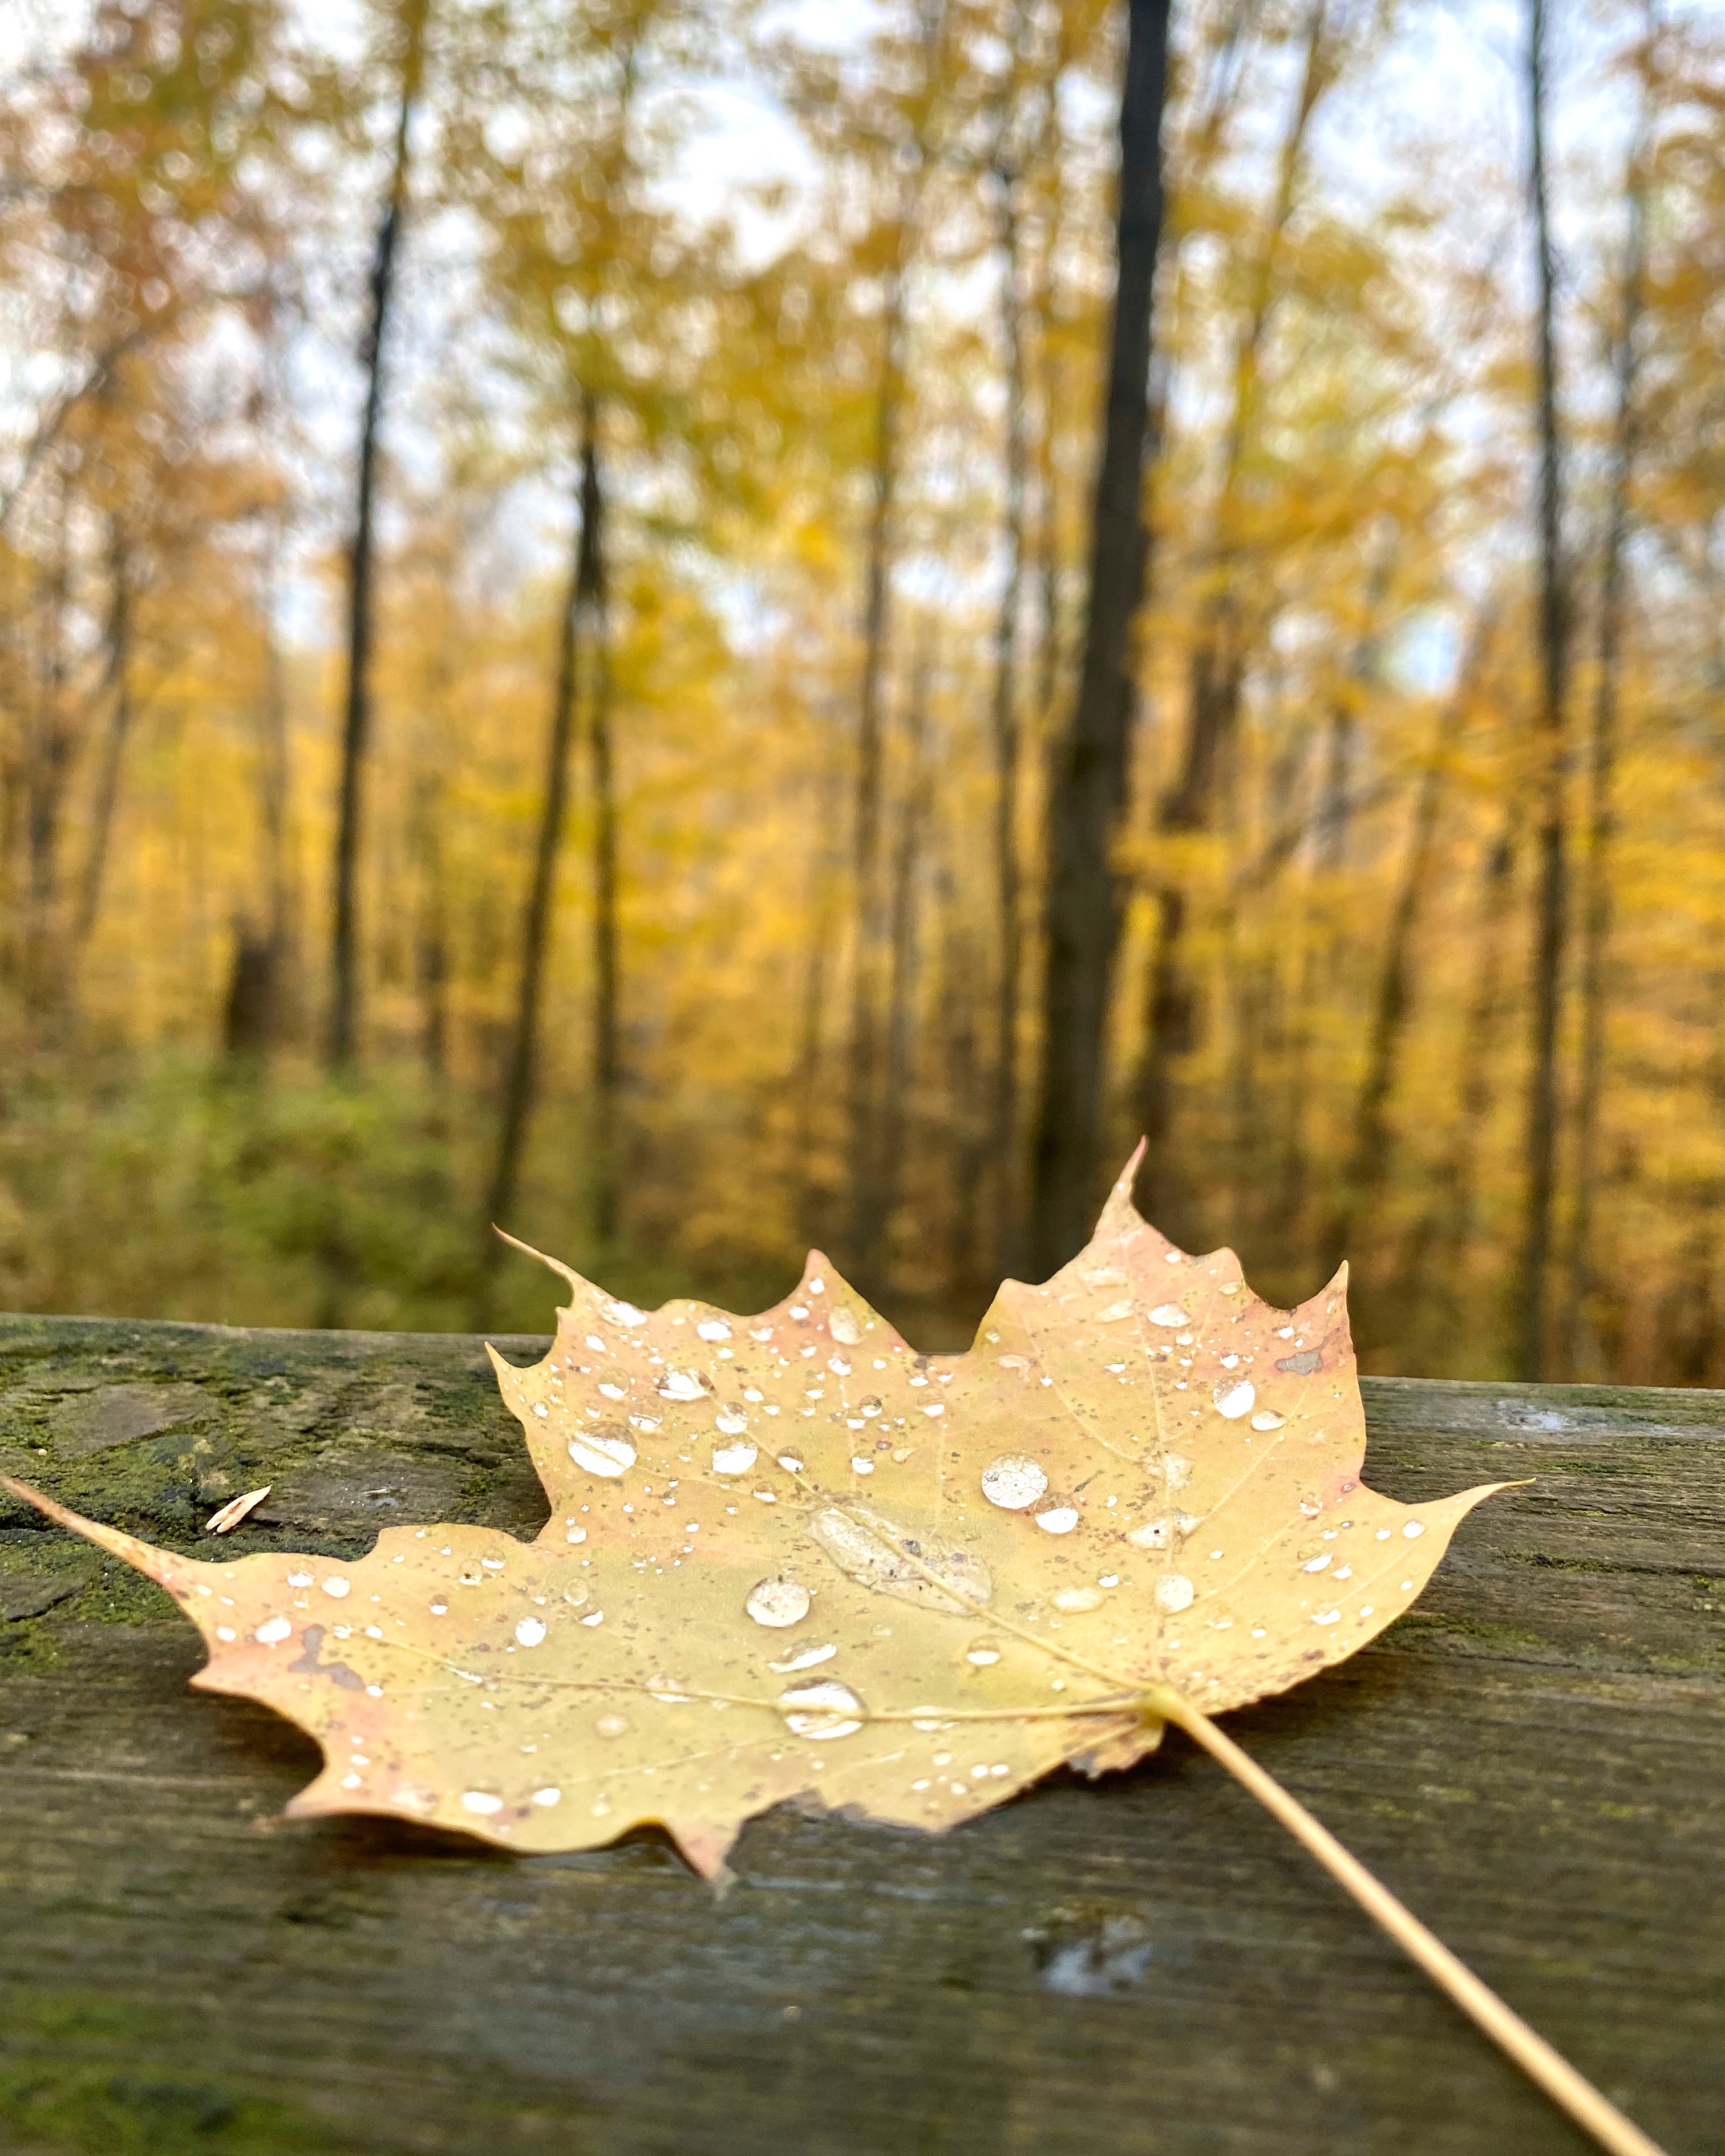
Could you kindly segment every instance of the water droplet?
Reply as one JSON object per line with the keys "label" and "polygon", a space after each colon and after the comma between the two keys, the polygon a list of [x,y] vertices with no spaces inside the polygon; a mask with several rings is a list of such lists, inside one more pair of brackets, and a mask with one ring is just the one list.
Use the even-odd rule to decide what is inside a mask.
{"label": "water droplet", "polygon": [[859,1403],[859,1412],[865,1417],[880,1416],[883,1409],[883,1403],[878,1395],[868,1395]]}
{"label": "water droplet", "polygon": [[776,1491],[768,1487],[756,1487],[752,1494],[758,1501],[767,1503],[776,1503],[778,1499]]}
{"label": "water droplet", "polygon": [[566,1529],[566,1543],[573,1545],[578,1545],[585,1542],[587,1538],[587,1530],[578,1526],[572,1524]]}
{"label": "water droplet", "polygon": [[1220,1365],[1223,1368],[1230,1370],[1238,1367],[1240,1359],[1238,1354],[1230,1353],[1219,1358]]}
{"label": "water droplet", "polygon": [[1330,1553],[1324,1553],[1301,1565],[1301,1570],[1313,1573],[1323,1571],[1330,1565],[1332,1560]]}
{"label": "water droplet", "polygon": [[978,1639],[966,1651],[966,1660],[976,1666],[988,1666],[999,1662],[1001,1657],[1001,1650],[995,1642],[988,1639]]}
{"label": "water droplet", "polygon": [[521,1620],[515,1628],[515,1637],[518,1644],[525,1647],[531,1647],[542,1643],[546,1637],[547,1627],[541,1620],[529,1617]]}
{"label": "water droplet", "polygon": [[784,1712],[787,1726],[793,1734],[815,1740],[827,1740],[850,1735],[861,1727],[862,1702],[849,1687],[832,1678],[787,1689],[780,1697],[779,1707]]}
{"label": "water droplet", "polygon": [[669,1367],[658,1382],[656,1389],[660,1397],[669,1399],[685,1402],[699,1400],[711,1390],[711,1382],[701,1373]]}
{"label": "water droplet", "polygon": [[273,1645],[290,1637],[292,1628],[290,1621],[285,1618],[279,1616],[267,1620],[257,1627],[254,1635],[257,1641],[266,1645]]}
{"label": "water droplet", "polygon": [[495,1794],[475,1790],[468,1790],[462,1794],[461,1802],[463,1808],[471,1813],[480,1815],[490,1815],[502,1810],[502,1799]]}
{"label": "water droplet", "polygon": [[711,1456],[712,1471],[721,1476],[736,1476],[747,1472],[754,1464],[757,1456],[757,1449],[752,1442],[746,1440],[714,1446]]}
{"label": "water droplet", "polygon": [[850,1465],[854,1472],[860,1475],[869,1475],[874,1471],[875,1462],[865,1455],[855,1455],[851,1457]]}
{"label": "water droplet", "polygon": [[634,1464],[637,1456],[634,1444],[619,1431],[593,1430],[581,1433],[569,1440],[567,1448],[570,1458],[587,1471],[604,1477],[619,1477]]}
{"label": "water droplet", "polygon": [[594,1727],[598,1736],[608,1739],[621,1738],[631,1727],[628,1718],[620,1713],[608,1712],[597,1718]]}
{"label": "water droplet", "polygon": [[716,1427],[723,1434],[734,1436],[743,1433],[747,1428],[747,1416],[742,1407],[738,1404],[732,1403],[726,1404],[719,1410],[716,1418]]}
{"label": "water droplet", "polygon": [[536,1789],[532,1794],[532,1802],[536,1805],[545,1808],[554,1806],[560,1801],[561,1789],[552,1785]]}
{"label": "water droplet", "polygon": [[828,1643],[803,1648],[768,1663],[768,1666],[776,1672],[788,1674],[820,1664],[833,1658],[837,1650],[834,1644]]}
{"label": "water droplet", "polygon": [[225,1642],[233,1642],[237,1637],[236,1630],[232,1627],[224,1625],[218,1625],[216,1629],[217,1637]]}
{"label": "water droplet", "polygon": [[1424,1523],[1418,1521],[1410,1521],[1404,1525],[1402,1531],[1404,1537],[1410,1539],[1416,1538],[1425,1532]]}
{"label": "water droplet", "polygon": [[830,1372],[841,1377],[849,1375],[853,1366],[846,1358],[836,1355],[829,1358],[827,1368]]}
{"label": "water droplet", "polygon": [[860,1343],[863,1337],[862,1329],[854,1312],[847,1306],[840,1304],[831,1307],[829,1317],[829,1329],[831,1338],[841,1344],[855,1346]]}
{"label": "water droplet", "polygon": [[323,1591],[334,1599],[344,1599],[351,1592],[351,1584],[347,1578],[340,1576],[331,1576],[325,1578],[321,1583]]}
{"label": "water droplet", "polygon": [[[628,1380],[619,1373],[608,1373],[598,1380],[598,1389],[604,1398],[615,1401],[621,1400],[627,1395]],[[546,1411],[542,1405],[536,1408],[536,1412],[542,1414]]]}
{"label": "water droplet", "polygon": [[313,1574],[302,1570],[298,1570],[287,1574],[287,1584],[293,1588],[303,1588],[312,1584]]}
{"label": "water droplet", "polygon": [[[539,1419],[548,1419],[549,1408],[543,1401],[533,1404],[532,1413]],[[613,1396],[621,1398],[619,1393]]]}
{"label": "water droplet", "polygon": [[1064,1612],[1080,1613],[1094,1609],[1102,1605],[1105,1597],[1096,1588],[1071,1588],[1060,1590],[1053,1597],[1054,1606]]}
{"label": "water droplet", "polygon": [[628,1418],[629,1427],[644,1433],[656,1430],[660,1425],[663,1418],[656,1412],[644,1409],[632,1412]]}
{"label": "water droplet", "polygon": [[1150,1322],[1158,1326],[1168,1327],[1184,1327],[1189,1322],[1188,1316],[1183,1308],[1172,1303],[1165,1303],[1153,1308],[1149,1313]]}
{"label": "water droplet", "polygon": [[996,1458],[983,1472],[981,1480],[983,1496],[989,1502],[1002,1508],[1016,1511],[1028,1508],[1045,1494],[1049,1486],[1047,1475],[1036,1461],[1021,1454],[1008,1454]]}
{"label": "water droplet", "polygon": [[1392,1531],[1387,1527],[1376,1531],[1374,1539],[1383,1540],[1390,1538]]}
{"label": "water droplet", "polygon": [[1255,1389],[1249,1380],[1218,1382],[1213,1391],[1214,1403],[1219,1413],[1227,1419],[1237,1419],[1245,1414],[1252,1407],[1255,1399]]}
{"label": "water droplet", "polygon": [[579,1620],[583,1625],[594,1628],[603,1622],[603,1612],[595,1611],[582,1617]]}
{"label": "water droplet", "polygon": [[1333,1609],[1324,1612],[1315,1614],[1312,1620],[1315,1625],[1327,1625],[1339,1621],[1341,1613],[1338,1609]]}
{"label": "water droplet", "polygon": [[1078,1514],[1076,1509],[1069,1507],[1055,1507],[1035,1516],[1038,1527],[1050,1533],[1062,1535],[1073,1531],[1078,1523]]}
{"label": "water droplet", "polygon": [[699,1322],[696,1328],[698,1337],[704,1340],[714,1342],[729,1339],[732,1336],[732,1327],[723,1318],[711,1318]]}
{"label": "water droplet", "polygon": [[1286,1418],[1270,1409],[1260,1409],[1251,1417],[1251,1428],[1260,1431],[1270,1431],[1283,1426]]}
{"label": "water droplet", "polygon": [[802,1304],[793,1304],[789,1306],[788,1314],[793,1320],[798,1321],[805,1320],[809,1315],[807,1306]]}
{"label": "water droplet", "polygon": [[802,1471],[804,1464],[802,1458],[788,1451],[777,1455],[778,1464],[788,1472],[798,1473]]}
{"label": "water droplet", "polygon": [[749,1591],[744,1604],[747,1613],[756,1622],[770,1628],[783,1628],[797,1624],[807,1616],[812,1602],[809,1590],[796,1581],[781,1577],[762,1579]]}
{"label": "water droplet", "polygon": [[1137,1548],[1158,1549],[1168,1548],[1169,1541],[1168,1522],[1164,1518],[1159,1517],[1142,1523],[1127,1532],[1123,1538]]}
{"label": "water droplet", "polygon": [[602,1302],[602,1308],[605,1316],[614,1322],[629,1327],[645,1322],[645,1314],[630,1303],[607,1299]]}
{"label": "water droplet", "polygon": [[1163,1577],[1158,1584],[1155,1592],[1155,1599],[1158,1607],[1167,1614],[1177,1614],[1189,1608],[1194,1601],[1195,1590],[1190,1580],[1182,1575],[1170,1573]]}

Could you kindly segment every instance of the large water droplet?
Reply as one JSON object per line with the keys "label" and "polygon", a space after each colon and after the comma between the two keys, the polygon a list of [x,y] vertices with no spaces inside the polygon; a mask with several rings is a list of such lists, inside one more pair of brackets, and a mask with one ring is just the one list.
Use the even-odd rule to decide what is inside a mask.
{"label": "large water droplet", "polygon": [[878,1395],[868,1395],[859,1403],[858,1412],[865,1417],[878,1416],[882,1411],[883,1403]]}
{"label": "large water droplet", "polygon": [[1048,1489],[1048,1476],[1038,1462],[1019,1453],[999,1456],[982,1472],[982,1491],[988,1501],[1002,1509],[1023,1510],[1034,1503]]}
{"label": "large water droplet", "polygon": [[863,1337],[861,1328],[853,1311],[847,1305],[839,1304],[833,1306],[829,1312],[829,1329],[831,1338],[842,1344],[853,1346],[860,1343]]}
{"label": "large water droplet", "polygon": [[1158,1326],[1170,1327],[1184,1327],[1189,1322],[1188,1315],[1180,1306],[1171,1303],[1165,1303],[1152,1309],[1148,1314],[1150,1322]]}
{"label": "large water droplet", "polygon": [[988,1666],[999,1662],[1001,1657],[1001,1650],[994,1641],[986,1639],[979,1639],[972,1644],[966,1652],[966,1661],[977,1666]]}
{"label": "large water droplet", "polygon": [[720,1409],[716,1418],[716,1427],[724,1435],[736,1436],[747,1430],[748,1419],[746,1412],[739,1404],[731,1403]]}
{"label": "large water droplet", "polygon": [[542,1642],[547,1634],[546,1625],[542,1620],[531,1617],[521,1620],[515,1627],[515,1636],[517,1643],[525,1647],[531,1647]]}
{"label": "large water droplet", "polygon": [[259,1643],[270,1645],[284,1641],[290,1636],[292,1627],[290,1621],[285,1618],[279,1616],[267,1620],[256,1628],[254,1636]]}
{"label": "large water droplet", "polygon": [[1286,1418],[1270,1409],[1260,1409],[1251,1416],[1251,1428],[1260,1431],[1270,1431],[1283,1426]]}
{"label": "large water droplet", "polygon": [[1168,1574],[1158,1582],[1155,1592],[1155,1599],[1159,1608],[1168,1614],[1177,1614],[1189,1608],[1194,1600],[1195,1590],[1191,1581],[1180,1574]]}
{"label": "large water droplet", "polygon": [[787,1727],[796,1735],[816,1740],[839,1738],[854,1733],[863,1726],[859,1717],[863,1711],[861,1702],[848,1686],[829,1678],[787,1689],[780,1697],[779,1706],[785,1714]]}
{"label": "large water droplet", "polygon": [[1069,1507],[1054,1507],[1036,1516],[1036,1523],[1042,1530],[1054,1534],[1061,1535],[1072,1532],[1078,1523],[1079,1516],[1076,1509]]}
{"label": "large water droplet", "polygon": [[749,1615],[759,1624],[770,1628],[783,1628],[795,1625],[807,1616],[812,1602],[809,1590],[797,1581],[781,1577],[762,1579],[748,1592],[744,1605]]}
{"label": "large water droplet", "polygon": [[703,1373],[669,1368],[657,1383],[656,1390],[662,1398],[680,1401],[699,1400],[712,1389],[711,1382]]}
{"label": "large water droplet", "polygon": [[757,1449],[752,1442],[743,1440],[714,1446],[711,1457],[713,1472],[723,1476],[737,1476],[745,1473],[753,1466],[757,1456]]}
{"label": "large water droplet", "polygon": [[634,1464],[637,1455],[634,1443],[618,1431],[594,1430],[583,1432],[570,1439],[567,1448],[570,1458],[588,1472],[604,1477],[619,1477]]}
{"label": "large water droplet", "polygon": [[726,1340],[732,1337],[732,1327],[724,1319],[716,1317],[701,1321],[696,1327],[697,1336],[704,1340],[713,1342]]}
{"label": "large water droplet", "polygon": [[831,1659],[837,1652],[835,1644],[827,1643],[800,1648],[769,1662],[768,1667],[778,1673],[790,1673],[818,1665]]}
{"label": "large water droplet", "polygon": [[657,1430],[660,1425],[663,1418],[658,1412],[650,1410],[638,1410],[630,1414],[628,1419],[630,1427],[644,1434]]}
{"label": "large water droplet", "polygon": [[464,1793],[461,1799],[462,1808],[476,1815],[490,1815],[502,1810],[502,1799],[494,1794],[475,1790],[470,1790]]}
{"label": "large water droplet", "polygon": [[1245,1414],[1252,1407],[1256,1398],[1254,1386],[1250,1381],[1240,1379],[1219,1381],[1213,1389],[1213,1400],[1218,1412],[1226,1419],[1237,1419]]}

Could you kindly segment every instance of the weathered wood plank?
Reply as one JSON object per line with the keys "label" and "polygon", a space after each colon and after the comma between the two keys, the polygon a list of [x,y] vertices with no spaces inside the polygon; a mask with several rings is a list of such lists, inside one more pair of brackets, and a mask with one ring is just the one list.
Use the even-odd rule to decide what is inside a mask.
{"label": "weathered wood plank", "polygon": [[[716,1902],[651,1836],[598,1854],[521,1862],[408,1829],[360,1821],[272,1830],[269,1820],[315,1763],[305,1740],[259,1708],[184,1690],[199,1648],[157,1591],[0,1500],[0,2149],[21,2156],[71,2151],[358,2152],[865,2152],[1401,2156],[1557,2155],[1586,2145],[1445,2005],[1239,1792],[1178,1739],[1139,1771],[1094,1788],[1063,1777],[941,1842],[782,1810],[746,1831],[730,1896]],[[1347,1666],[1230,1725],[1439,1931],[1677,2156],[1717,2149],[1725,2097],[1725,1395],[1368,1382],[1371,1480],[1404,1499],[1512,1474],[1538,1481],[1472,1516],[1420,1609]],[[216,1503],[264,1480],[275,1491],[233,1543],[357,1554],[389,1519],[473,1518],[530,1535],[545,1509],[475,1342],[24,1318],[0,1321],[0,1466],[156,1540],[187,1544]]]}

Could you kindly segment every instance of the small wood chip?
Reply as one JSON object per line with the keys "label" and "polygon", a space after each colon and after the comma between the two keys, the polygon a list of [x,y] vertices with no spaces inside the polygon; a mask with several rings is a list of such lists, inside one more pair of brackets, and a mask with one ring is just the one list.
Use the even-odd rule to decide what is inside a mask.
{"label": "small wood chip", "polygon": [[232,1500],[212,1515],[206,1523],[204,1532],[224,1535],[245,1518],[249,1512],[270,1494],[272,1486],[264,1486]]}

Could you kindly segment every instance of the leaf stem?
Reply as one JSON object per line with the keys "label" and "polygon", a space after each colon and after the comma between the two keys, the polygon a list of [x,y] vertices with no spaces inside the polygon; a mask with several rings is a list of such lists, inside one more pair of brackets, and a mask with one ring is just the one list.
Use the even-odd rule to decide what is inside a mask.
{"label": "leaf stem", "polygon": [[1143,1694],[1144,1709],[1176,1724],[1230,1773],[1289,1831],[1452,2001],[1549,2097],[1613,2156],[1664,2156],[1664,2152],[1474,1974],[1287,1791],[1193,1703],[1172,1686],[1156,1685]]}

